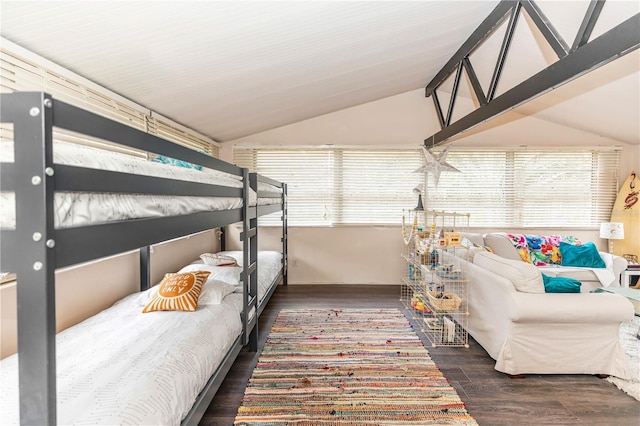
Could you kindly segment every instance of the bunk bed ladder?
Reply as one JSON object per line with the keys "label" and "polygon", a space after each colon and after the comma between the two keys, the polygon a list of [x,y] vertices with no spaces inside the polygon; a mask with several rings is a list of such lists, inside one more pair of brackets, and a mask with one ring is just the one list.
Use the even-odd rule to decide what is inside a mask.
{"label": "bunk bed ladder", "polygon": [[243,230],[239,238],[243,243],[243,270],[241,274],[241,279],[243,283],[243,317],[244,335],[243,344],[248,345],[248,349],[253,352],[257,351],[258,323],[258,310],[257,261],[258,249],[257,226],[257,199],[255,206],[250,206],[250,202],[249,195],[252,189],[257,195],[257,180],[255,174],[249,174],[247,169],[243,169],[244,196],[243,207]]}
{"label": "bunk bed ladder", "polygon": [[282,235],[281,242],[282,240],[282,247],[283,285],[286,286],[288,285],[288,232],[287,234],[288,226],[288,221],[287,198],[287,184],[283,183],[282,186]]}
{"label": "bunk bed ladder", "polygon": [[38,92],[1,94],[0,101],[2,122],[13,122],[15,163],[3,163],[1,173],[1,190],[15,192],[16,206],[16,229],[1,231],[1,261],[4,269],[16,272],[18,280],[17,291],[19,393],[20,397],[19,411],[21,424],[55,425],[57,416],[56,409],[56,364],[55,267],[55,235],[53,217],[54,172],[52,147],[53,105],[51,96]]}

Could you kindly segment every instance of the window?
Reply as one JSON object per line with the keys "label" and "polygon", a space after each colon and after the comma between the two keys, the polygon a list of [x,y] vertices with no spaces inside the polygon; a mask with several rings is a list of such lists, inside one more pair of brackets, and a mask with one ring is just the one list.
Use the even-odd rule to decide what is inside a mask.
{"label": "window", "polygon": [[[442,172],[437,189],[433,184],[431,174],[427,174],[427,187],[424,203],[427,209],[470,213],[470,226],[523,228],[532,227],[596,227],[609,216],[616,194],[616,173],[619,163],[620,147],[602,147],[591,149],[474,149],[451,147],[446,160],[463,173]],[[403,209],[415,208],[417,201],[412,189],[423,182],[424,174],[413,173],[424,161],[421,149],[356,149],[338,148],[316,149],[249,149],[235,148],[233,161],[238,165],[288,183],[290,225],[305,226],[347,224],[400,224]]]}
{"label": "window", "polygon": [[463,173],[442,173],[437,189],[430,183],[427,187],[427,208],[440,210],[470,212],[470,226],[505,227],[598,227],[600,222],[608,220],[617,192],[616,174],[619,164],[619,147],[604,147],[592,149],[578,149],[574,148],[546,150],[518,149],[504,150],[489,150],[451,149],[446,159]]}
{"label": "window", "polygon": [[[340,224],[400,224],[402,210],[416,207],[417,198],[412,189],[422,182],[423,174],[412,172],[423,164],[421,149],[400,150],[380,149],[235,149],[234,150],[234,163],[288,184],[288,224],[295,226],[324,226]],[[260,224],[270,224],[268,218]]]}
{"label": "window", "polygon": [[[331,223],[332,209],[333,179],[333,154],[332,150],[297,149],[289,150],[285,149],[273,150],[236,150],[234,152],[234,163],[241,167],[245,167],[252,171],[256,171],[270,178],[287,183],[288,207],[288,224],[293,225],[327,225]],[[276,222],[270,217],[266,217],[259,224],[268,224]]]}
{"label": "window", "polygon": [[336,164],[335,223],[346,223],[350,224],[361,223],[395,224],[400,223],[402,210],[413,208],[417,205],[417,195],[413,193],[413,189],[423,181],[423,173],[412,173],[422,165],[422,156],[421,150],[341,150],[336,153],[337,160]]}

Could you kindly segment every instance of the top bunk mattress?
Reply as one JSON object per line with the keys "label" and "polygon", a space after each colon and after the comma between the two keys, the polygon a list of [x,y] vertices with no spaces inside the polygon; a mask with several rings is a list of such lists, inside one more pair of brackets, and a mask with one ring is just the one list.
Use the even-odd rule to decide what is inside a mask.
{"label": "top bunk mattress", "polygon": [[[213,211],[239,208],[243,206],[243,199],[239,197],[206,197],[129,194],[62,192],[55,192],[54,197],[54,227],[60,228],[131,219],[180,215],[202,211]],[[179,162],[182,166],[152,161],[142,158],[114,151],[110,151],[62,141],[54,141],[54,163],[75,166],[165,178],[239,188],[243,187],[242,178],[227,173],[206,168],[184,167],[189,163]],[[15,194],[11,192],[0,192],[0,228],[15,229],[16,215]],[[13,143],[3,142],[0,146],[0,162],[14,162]],[[259,205],[276,204],[282,201],[278,198],[258,198],[255,190],[250,190],[249,199],[250,205]],[[282,192],[281,188],[259,182],[258,191]]]}
{"label": "top bunk mattress", "polygon": [[[200,304],[195,312],[163,311],[142,314],[141,292],[126,297],[109,308],[77,325],[58,333],[56,337],[57,377],[57,425],[114,425],[119,424],[178,425],[190,410],[197,396],[242,332],[241,316],[242,302],[240,294],[231,294],[225,297],[220,304]],[[19,425],[18,369],[17,354],[0,361],[0,416],[2,425]]]}

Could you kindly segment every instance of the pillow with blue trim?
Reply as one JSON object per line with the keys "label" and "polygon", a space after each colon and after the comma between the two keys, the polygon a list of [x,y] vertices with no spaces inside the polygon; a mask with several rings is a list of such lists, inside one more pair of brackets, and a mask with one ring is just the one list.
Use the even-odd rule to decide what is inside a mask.
{"label": "pillow with blue trim", "polygon": [[150,156],[151,161],[185,168],[198,170],[202,170],[202,166],[193,164],[185,161],[172,158],[161,155],[154,155],[156,154]]}
{"label": "pillow with blue trim", "polygon": [[543,281],[546,293],[580,293],[581,287],[581,282],[573,278],[567,277],[553,277],[542,274]]}
{"label": "pillow with blue trim", "polygon": [[560,242],[559,246],[562,260],[561,266],[587,267],[592,268],[606,268],[606,264],[600,255],[597,248],[594,243],[590,242],[579,245],[574,245],[563,242]]}

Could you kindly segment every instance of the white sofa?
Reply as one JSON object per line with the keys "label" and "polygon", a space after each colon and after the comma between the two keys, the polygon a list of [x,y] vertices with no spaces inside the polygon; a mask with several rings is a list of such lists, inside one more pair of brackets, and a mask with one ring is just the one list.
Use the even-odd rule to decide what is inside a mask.
{"label": "white sofa", "polygon": [[[539,270],[544,274],[548,276],[560,276],[574,278],[582,282],[581,292],[587,293],[600,287],[619,287],[621,274],[627,267],[628,263],[623,257],[604,252],[598,252],[605,262],[606,268],[569,267],[556,265],[542,266],[538,266]],[[507,259],[522,260],[516,248],[505,233],[489,233],[484,235],[478,234],[471,236],[474,243],[482,246],[489,247],[496,254]]]}
{"label": "white sofa", "polygon": [[[634,312],[632,304],[625,298],[619,295],[607,293],[545,293],[540,272],[536,267],[520,260],[507,259],[488,252],[476,253],[472,261],[456,259],[457,263],[464,269],[469,279],[469,313],[468,332],[496,361],[495,369],[511,375],[528,374],[601,374],[628,378],[629,370],[626,357],[619,343],[618,330],[621,323],[633,320]],[[529,286],[528,292],[518,291],[515,286]]]}

